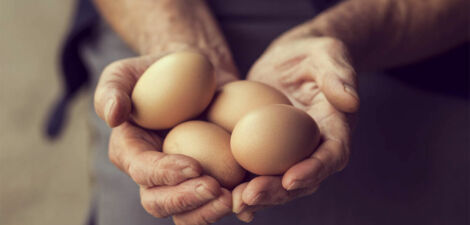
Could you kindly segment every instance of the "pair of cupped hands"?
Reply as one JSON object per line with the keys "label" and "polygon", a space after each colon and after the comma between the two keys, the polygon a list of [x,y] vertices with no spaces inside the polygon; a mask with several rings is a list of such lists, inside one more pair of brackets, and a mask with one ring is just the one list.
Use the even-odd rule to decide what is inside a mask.
{"label": "pair of cupped hands", "polygon": [[[140,187],[141,204],[146,211],[157,218],[172,216],[175,224],[210,224],[233,212],[241,221],[250,222],[254,217],[254,213],[259,209],[284,203],[314,193],[325,178],[345,167],[349,158],[351,117],[359,106],[359,100],[356,90],[356,74],[348,56],[348,49],[340,40],[326,37],[311,37],[274,41],[260,58],[254,63],[246,79],[264,83],[281,91],[290,99],[294,106],[307,112],[318,124],[321,135],[321,143],[310,157],[294,165],[281,176],[257,176],[246,182],[240,184],[232,190],[225,189],[212,177],[204,174],[200,165],[195,159],[182,155],[170,155],[162,152],[162,138],[157,132],[142,128],[128,120],[132,105],[130,96],[137,80],[150,65],[165,54],[155,54],[120,60],[111,64],[103,71],[95,93],[95,108],[97,113],[112,129],[109,145],[109,159],[120,169],[131,177]],[[216,66],[215,70],[219,85],[238,79],[236,73]]]}

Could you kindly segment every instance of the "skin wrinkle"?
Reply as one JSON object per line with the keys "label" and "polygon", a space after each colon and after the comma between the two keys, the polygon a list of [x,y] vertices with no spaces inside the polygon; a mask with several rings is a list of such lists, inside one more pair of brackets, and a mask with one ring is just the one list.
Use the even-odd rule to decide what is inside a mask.
{"label": "skin wrinkle", "polygon": [[[195,208],[199,205],[197,205],[186,199],[188,198],[184,195],[179,195],[175,198],[172,198],[172,200],[170,204],[165,204],[165,203],[162,205],[169,205],[174,207],[175,208],[182,209],[191,208]],[[204,186],[201,184],[197,185],[200,186]]]}
{"label": "skin wrinkle", "polygon": [[[162,157],[154,157],[152,160],[151,164],[153,167],[153,176],[148,176],[148,184],[152,184],[149,186],[155,186],[165,184],[172,185],[176,185],[177,183],[171,179],[175,177],[171,177],[171,166],[170,169],[166,168],[162,165],[168,157],[168,155],[164,154],[160,156]],[[161,180],[160,181],[156,178],[155,174],[158,174]]]}
{"label": "skin wrinkle", "polygon": [[284,204],[290,200],[288,199],[295,198],[299,198],[313,193],[317,190],[319,186],[317,185],[312,187],[306,188],[304,188],[292,191],[283,191],[282,194],[274,195],[276,200],[275,201],[270,203],[271,204],[260,204],[249,206],[246,207],[243,211],[236,215],[240,218],[239,216],[243,214],[250,213],[254,213],[254,212],[259,210],[270,206]]}
{"label": "skin wrinkle", "polygon": [[[123,62],[119,62],[111,64],[107,69],[110,70],[107,72],[111,74],[110,79],[107,83],[111,86],[114,85],[120,89],[129,90],[128,94],[132,91],[133,87],[137,80],[137,79],[134,75],[133,71],[129,69],[129,67],[125,65],[125,61],[121,61]],[[124,84],[122,82],[118,82],[118,80],[126,80],[131,82]]]}
{"label": "skin wrinkle", "polygon": [[274,66],[275,69],[279,71],[282,71],[287,70],[298,64],[302,63],[307,57],[307,55],[306,54],[302,54],[300,55],[294,56],[294,57]]}
{"label": "skin wrinkle", "polygon": [[[123,169],[126,174],[129,174],[129,169],[131,165],[132,161],[132,158],[128,157],[123,157],[124,154],[118,154],[117,159],[118,157],[117,163],[118,161],[121,166],[122,164],[122,171]],[[126,146],[126,144],[121,145],[124,146]]]}
{"label": "skin wrinkle", "polygon": [[147,212],[154,216],[155,217],[159,218],[163,218],[168,217],[163,214],[162,215],[163,210],[157,202],[157,196],[153,195],[150,197],[148,196],[150,193],[146,187],[141,187],[140,191],[141,199],[141,204]]}
{"label": "skin wrinkle", "polygon": [[326,167],[328,172],[327,173],[328,176],[336,172],[341,168],[345,166],[344,163],[346,163],[345,159],[344,161],[345,154],[345,149],[341,148],[339,148],[327,147],[326,144],[335,142],[340,145],[342,145],[342,141],[335,141],[330,139],[330,141],[326,142],[325,146],[322,148],[320,148],[317,155],[322,155],[320,154],[327,155],[324,157],[331,156],[328,158],[332,159],[329,163],[325,163],[325,165],[331,165]]}
{"label": "skin wrinkle", "polygon": [[[304,81],[301,85],[300,90],[296,99],[299,103],[303,104],[304,108],[309,105],[313,105],[312,104],[314,100],[321,92],[318,86],[315,82],[311,81],[308,82]],[[310,93],[307,95],[303,95],[300,93]]]}
{"label": "skin wrinkle", "polygon": [[337,38],[343,41],[350,50],[354,63],[359,71],[390,67],[417,60],[448,49],[465,41],[469,35],[462,31],[468,27],[468,20],[466,16],[468,12],[469,2],[465,0],[431,0],[427,1],[407,0],[349,0],[343,2],[340,6],[331,8],[310,21],[303,24],[284,35],[284,39],[291,39],[296,37],[315,36],[328,36]]}
{"label": "skin wrinkle", "polygon": [[319,186],[311,186],[309,187],[300,189],[287,192],[287,196],[282,203],[283,204],[285,204],[287,199],[292,198],[298,198],[310,195],[311,194],[312,194],[317,191]]}
{"label": "skin wrinkle", "polygon": [[[212,211],[215,216],[219,210],[220,212],[221,208],[219,207],[223,207],[225,211],[226,211],[230,212],[230,208],[225,205],[225,204],[220,201],[223,201],[219,198],[218,198],[212,202],[211,203],[211,213]],[[215,223],[217,220],[217,218],[213,218],[209,217],[208,218],[204,217],[205,218],[204,221],[208,222],[210,224]]]}
{"label": "skin wrinkle", "polygon": [[[308,102],[310,93],[315,90],[319,92],[312,97],[311,106],[302,106],[313,118],[321,118],[319,125],[324,141],[314,156],[324,168],[317,174],[312,169],[303,173],[316,175],[319,183],[330,173],[340,170],[346,165],[350,154],[349,144],[350,118],[353,114],[342,112],[339,108],[349,111],[355,111],[359,102],[348,104],[343,101],[355,101],[339,85],[347,83],[355,87],[357,78],[352,63],[357,71],[383,68],[419,59],[454,46],[466,39],[470,35],[460,32],[469,26],[466,17],[469,1],[456,0],[346,0],[333,7],[311,20],[285,33],[271,44],[260,60],[256,62],[254,72],[259,73],[256,79],[279,89],[298,107],[302,101]],[[154,54],[163,51],[169,52],[185,49],[197,49],[207,55],[218,71],[230,71],[226,74],[237,75],[229,49],[204,1],[198,0],[143,0],[139,1],[127,0],[95,0],[110,23],[127,42],[142,54]],[[303,67],[294,74],[290,84],[283,84],[282,76],[274,76],[277,69],[272,70],[272,62],[279,65],[293,57],[297,53],[311,55],[292,67]],[[300,196],[290,192],[279,192],[272,200],[276,202],[282,197],[287,201]],[[123,151],[127,150],[114,143],[110,147],[119,148],[109,152],[125,158]],[[201,212],[187,212],[187,219],[199,218]],[[118,96],[118,108],[126,108],[128,103],[121,101],[123,96]],[[312,81],[303,77],[309,73],[298,72],[309,71]],[[103,110],[100,102],[96,105],[98,113]],[[274,52],[287,52],[277,57],[273,57]],[[143,58],[136,58],[136,63],[142,62]],[[190,223],[183,218],[181,223]],[[208,221],[195,221],[203,224]],[[122,113],[114,113],[120,117]],[[157,27],[155,21],[160,21]],[[127,136],[121,134],[122,139]]]}
{"label": "skin wrinkle", "polygon": [[[122,153],[118,151],[119,152],[113,151],[109,151],[108,153],[110,161],[116,166],[123,172],[127,174],[127,169],[128,167],[124,161],[123,157],[122,156],[121,157]],[[118,149],[116,148],[111,146],[110,149]],[[114,143],[110,141],[110,144],[115,145]]]}

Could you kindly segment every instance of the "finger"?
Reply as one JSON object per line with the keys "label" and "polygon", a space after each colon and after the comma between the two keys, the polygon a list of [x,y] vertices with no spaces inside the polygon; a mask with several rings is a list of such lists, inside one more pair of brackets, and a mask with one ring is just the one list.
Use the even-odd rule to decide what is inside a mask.
{"label": "finger", "polygon": [[247,206],[243,201],[242,196],[243,192],[247,186],[248,184],[248,182],[246,182],[239,185],[232,190],[232,200],[233,204],[232,211],[237,214],[244,210]]}
{"label": "finger", "polygon": [[326,51],[323,58],[323,68],[321,71],[321,77],[319,80],[320,89],[324,92],[328,100],[338,109],[345,112],[356,112],[359,106],[359,98],[357,92],[357,88],[356,73],[353,67],[352,68],[350,57],[346,46],[340,41],[333,39],[325,38],[323,43],[326,47]]}
{"label": "finger", "polygon": [[[216,198],[221,194],[220,190],[220,186],[214,178],[207,176],[203,176],[201,177],[192,179],[175,186],[164,186],[148,188],[141,186],[141,203],[145,210],[152,215],[159,218],[164,218],[176,214],[192,210]],[[231,197],[230,202],[231,204]]]}
{"label": "finger", "polygon": [[173,216],[173,220],[176,225],[197,224],[209,224],[214,223],[223,217],[231,212],[232,204],[232,197],[229,191],[222,188],[222,193],[217,199],[213,200],[199,208],[193,210],[185,213],[179,214]]}
{"label": "finger", "polygon": [[274,205],[283,203],[287,201],[289,197],[289,193],[282,186],[281,177],[273,176],[259,176],[250,181],[244,190],[243,189],[242,198],[243,202],[249,206],[258,205]]}
{"label": "finger", "polygon": [[250,211],[246,210],[248,211],[244,211],[238,214],[236,214],[236,217],[241,221],[247,223],[249,223],[253,221],[255,214],[255,212],[254,211]]}
{"label": "finger", "polygon": [[[359,107],[359,97],[357,93],[356,88],[355,82],[347,81],[345,79],[341,79],[341,77],[355,77],[354,71],[350,70],[340,70],[341,72],[337,73],[335,72],[330,72],[330,74],[325,74],[322,78],[320,84],[320,88],[330,103],[339,110],[342,111],[351,113],[357,111]],[[342,73],[341,76],[339,73]]]}
{"label": "finger", "polygon": [[158,56],[147,56],[143,57],[139,57],[121,60],[112,63],[105,68],[102,73],[96,88],[94,99],[95,112],[111,127],[115,127],[128,119],[129,114],[131,111],[131,93],[135,84],[140,76],[157,57]]}
{"label": "finger", "polygon": [[252,206],[248,206],[243,210],[235,215],[241,221],[246,223],[250,223],[253,220],[256,213],[259,210],[266,208],[268,206],[262,205],[256,205]]}
{"label": "finger", "polygon": [[[254,218],[256,212],[271,205],[277,205],[275,204],[270,204],[266,205],[250,205],[244,208],[243,210],[236,214],[237,218],[242,221],[247,223],[251,222]],[[309,195],[313,193],[318,189],[318,185],[306,188],[288,192],[288,193],[287,201],[293,200],[293,199],[304,196]]]}
{"label": "finger", "polygon": [[200,165],[195,159],[182,155],[173,155],[161,153],[162,145],[161,139],[157,135],[150,133],[127,122],[125,123],[113,129],[110,139],[109,150],[109,158],[116,166],[126,173],[137,183],[145,186],[174,185],[190,178],[197,177],[202,173],[202,169]]}
{"label": "finger", "polygon": [[300,162],[291,167],[284,175],[282,179],[282,186],[286,189],[290,191],[317,185],[328,176],[342,169],[346,166],[349,156],[349,150],[345,150],[346,146],[340,141],[335,141],[330,139],[321,144],[315,153],[311,157]]}

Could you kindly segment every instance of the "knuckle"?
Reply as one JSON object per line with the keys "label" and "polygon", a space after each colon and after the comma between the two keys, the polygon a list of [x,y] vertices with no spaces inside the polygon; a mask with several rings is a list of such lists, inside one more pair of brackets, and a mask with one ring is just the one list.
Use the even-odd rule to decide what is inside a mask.
{"label": "knuckle", "polygon": [[174,209],[177,211],[183,211],[189,209],[195,208],[196,206],[195,202],[190,200],[190,197],[187,195],[189,194],[181,194],[176,196],[167,198],[166,203],[167,201],[167,207]]}
{"label": "knuckle", "polygon": [[123,60],[118,60],[109,64],[104,68],[103,73],[104,74],[113,74],[121,69],[122,69],[123,65]]}
{"label": "knuckle", "polygon": [[330,175],[329,167],[324,163],[324,160],[321,160],[323,159],[315,155],[311,157],[313,158],[311,159],[315,160],[318,164],[320,173],[320,180],[321,180],[325,177],[329,175]]}
{"label": "knuckle", "polygon": [[150,171],[152,171],[151,179],[152,179],[155,184],[168,184],[168,176],[167,171],[163,168],[160,166],[162,165],[161,162],[168,156],[165,154],[161,155],[155,155],[151,157],[150,164]]}
{"label": "knuckle", "polygon": [[211,203],[211,207],[208,209],[206,213],[201,213],[200,216],[200,221],[204,224],[211,224],[216,222],[225,215],[231,212],[232,208],[232,202],[230,196],[224,196]]}
{"label": "knuckle", "polygon": [[173,155],[169,154],[164,154],[160,157],[156,157],[152,159],[152,164],[155,165],[156,168],[155,169],[161,170],[165,170],[169,168],[174,163],[175,163],[174,159],[172,159],[173,157]]}
{"label": "knuckle", "polygon": [[172,167],[175,162],[172,155],[166,154],[165,154],[160,157],[154,157],[151,161],[153,167],[152,171],[154,171],[153,176],[154,181],[160,183],[170,185],[176,184],[177,177],[175,173],[172,169]]}
{"label": "knuckle", "polygon": [[163,170],[155,170],[156,172],[153,177],[153,181],[156,183],[164,184],[168,185],[172,185],[176,183],[172,181],[174,181],[175,180],[174,175]]}
{"label": "knuckle", "polygon": [[136,159],[135,157],[136,162],[131,163],[128,168],[128,173],[133,179],[136,183],[144,185],[153,186],[168,184],[166,181],[169,175],[164,170],[160,170],[157,166],[158,161],[160,157],[159,155],[151,154],[154,152],[149,151],[143,152],[137,155]]}
{"label": "knuckle", "polygon": [[129,59],[124,59],[113,62],[106,67],[105,68],[102,73],[104,77],[105,82],[103,84],[104,88],[99,90],[105,93],[110,91],[106,91],[106,89],[128,89],[133,87],[127,82],[123,83],[122,80],[132,80],[134,84],[136,80],[131,74],[132,72],[132,66],[129,62]]}
{"label": "knuckle", "polygon": [[155,167],[154,169],[159,177],[163,183],[170,185],[174,185],[180,183],[187,177],[183,175],[182,170],[186,168],[190,167],[194,169],[194,171],[200,171],[201,169],[198,163],[194,160],[188,157],[180,155],[172,154],[163,154],[163,156],[155,159],[154,163]]}
{"label": "knuckle", "polygon": [[200,179],[200,184],[198,185],[204,185],[208,191],[214,193],[218,191],[220,187],[219,183],[213,178],[209,176],[202,176]]}
{"label": "knuckle", "polygon": [[181,220],[182,223],[180,224],[184,224],[201,225],[206,225],[214,223],[216,221],[212,221],[212,219],[208,217],[211,217],[207,215],[207,212],[203,211],[199,211],[201,212],[197,212],[194,216],[193,214],[193,218],[191,218],[191,222],[187,223],[189,222],[186,220]]}
{"label": "knuckle", "polygon": [[349,147],[346,141],[342,140],[333,140],[326,150],[321,152],[323,153],[316,157],[322,164],[322,165],[326,170],[328,175],[331,175],[344,169],[348,163],[350,154]]}
{"label": "knuckle", "polygon": [[181,155],[175,154],[165,154],[158,160],[157,165],[162,169],[178,169],[181,167],[186,167],[186,166],[194,164],[194,161],[187,157]]}
{"label": "knuckle", "polygon": [[134,163],[128,163],[130,164],[126,166],[127,171],[130,177],[137,183],[143,185],[148,185],[153,186],[150,184],[152,184],[147,177],[145,173],[140,167],[138,164]]}
{"label": "knuckle", "polygon": [[146,211],[153,216],[159,218],[164,218],[168,217],[168,213],[162,208],[155,199],[150,197],[151,196],[146,195],[141,192],[141,204]]}

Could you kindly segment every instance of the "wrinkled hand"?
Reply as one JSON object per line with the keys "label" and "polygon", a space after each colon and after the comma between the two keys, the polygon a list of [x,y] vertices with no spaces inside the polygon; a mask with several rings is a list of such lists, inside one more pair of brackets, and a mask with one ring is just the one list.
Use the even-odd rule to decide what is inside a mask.
{"label": "wrinkled hand", "polygon": [[[145,210],[152,215],[159,218],[173,216],[174,224],[208,224],[216,221],[231,211],[232,201],[231,192],[221,187],[215,179],[209,176],[201,176],[202,168],[196,160],[182,155],[171,155],[162,153],[162,139],[156,132],[147,130],[137,126],[127,121],[131,110],[131,93],[136,82],[142,73],[156,60],[163,55],[151,55],[121,60],[111,64],[103,71],[95,93],[95,109],[97,113],[109,126],[114,127],[111,134],[109,148],[109,158],[116,166],[131,177],[140,187],[141,203]],[[218,82],[223,83],[236,78],[226,75],[218,77]]]}
{"label": "wrinkled hand", "polygon": [[233,210],[240,220],[247,222],[253,219],[255,211],[267,206],[277,205],[315,192],[322,180],[345,167],[349,158],[350,130],[349,117],[359,108],[359,100],[356,90],[356,74],[349,60],[347,49],[340,41],[330,38],[309,38],[275,41],[254,65],[250,71],[248,79],[259,81],[275,87],[287,95],[294,105],[308,113],[318,124],[322,138],[320,145],[310,157],[294,165],[281,176],[259,176],[246,183],[242,183],[233,190]]}

